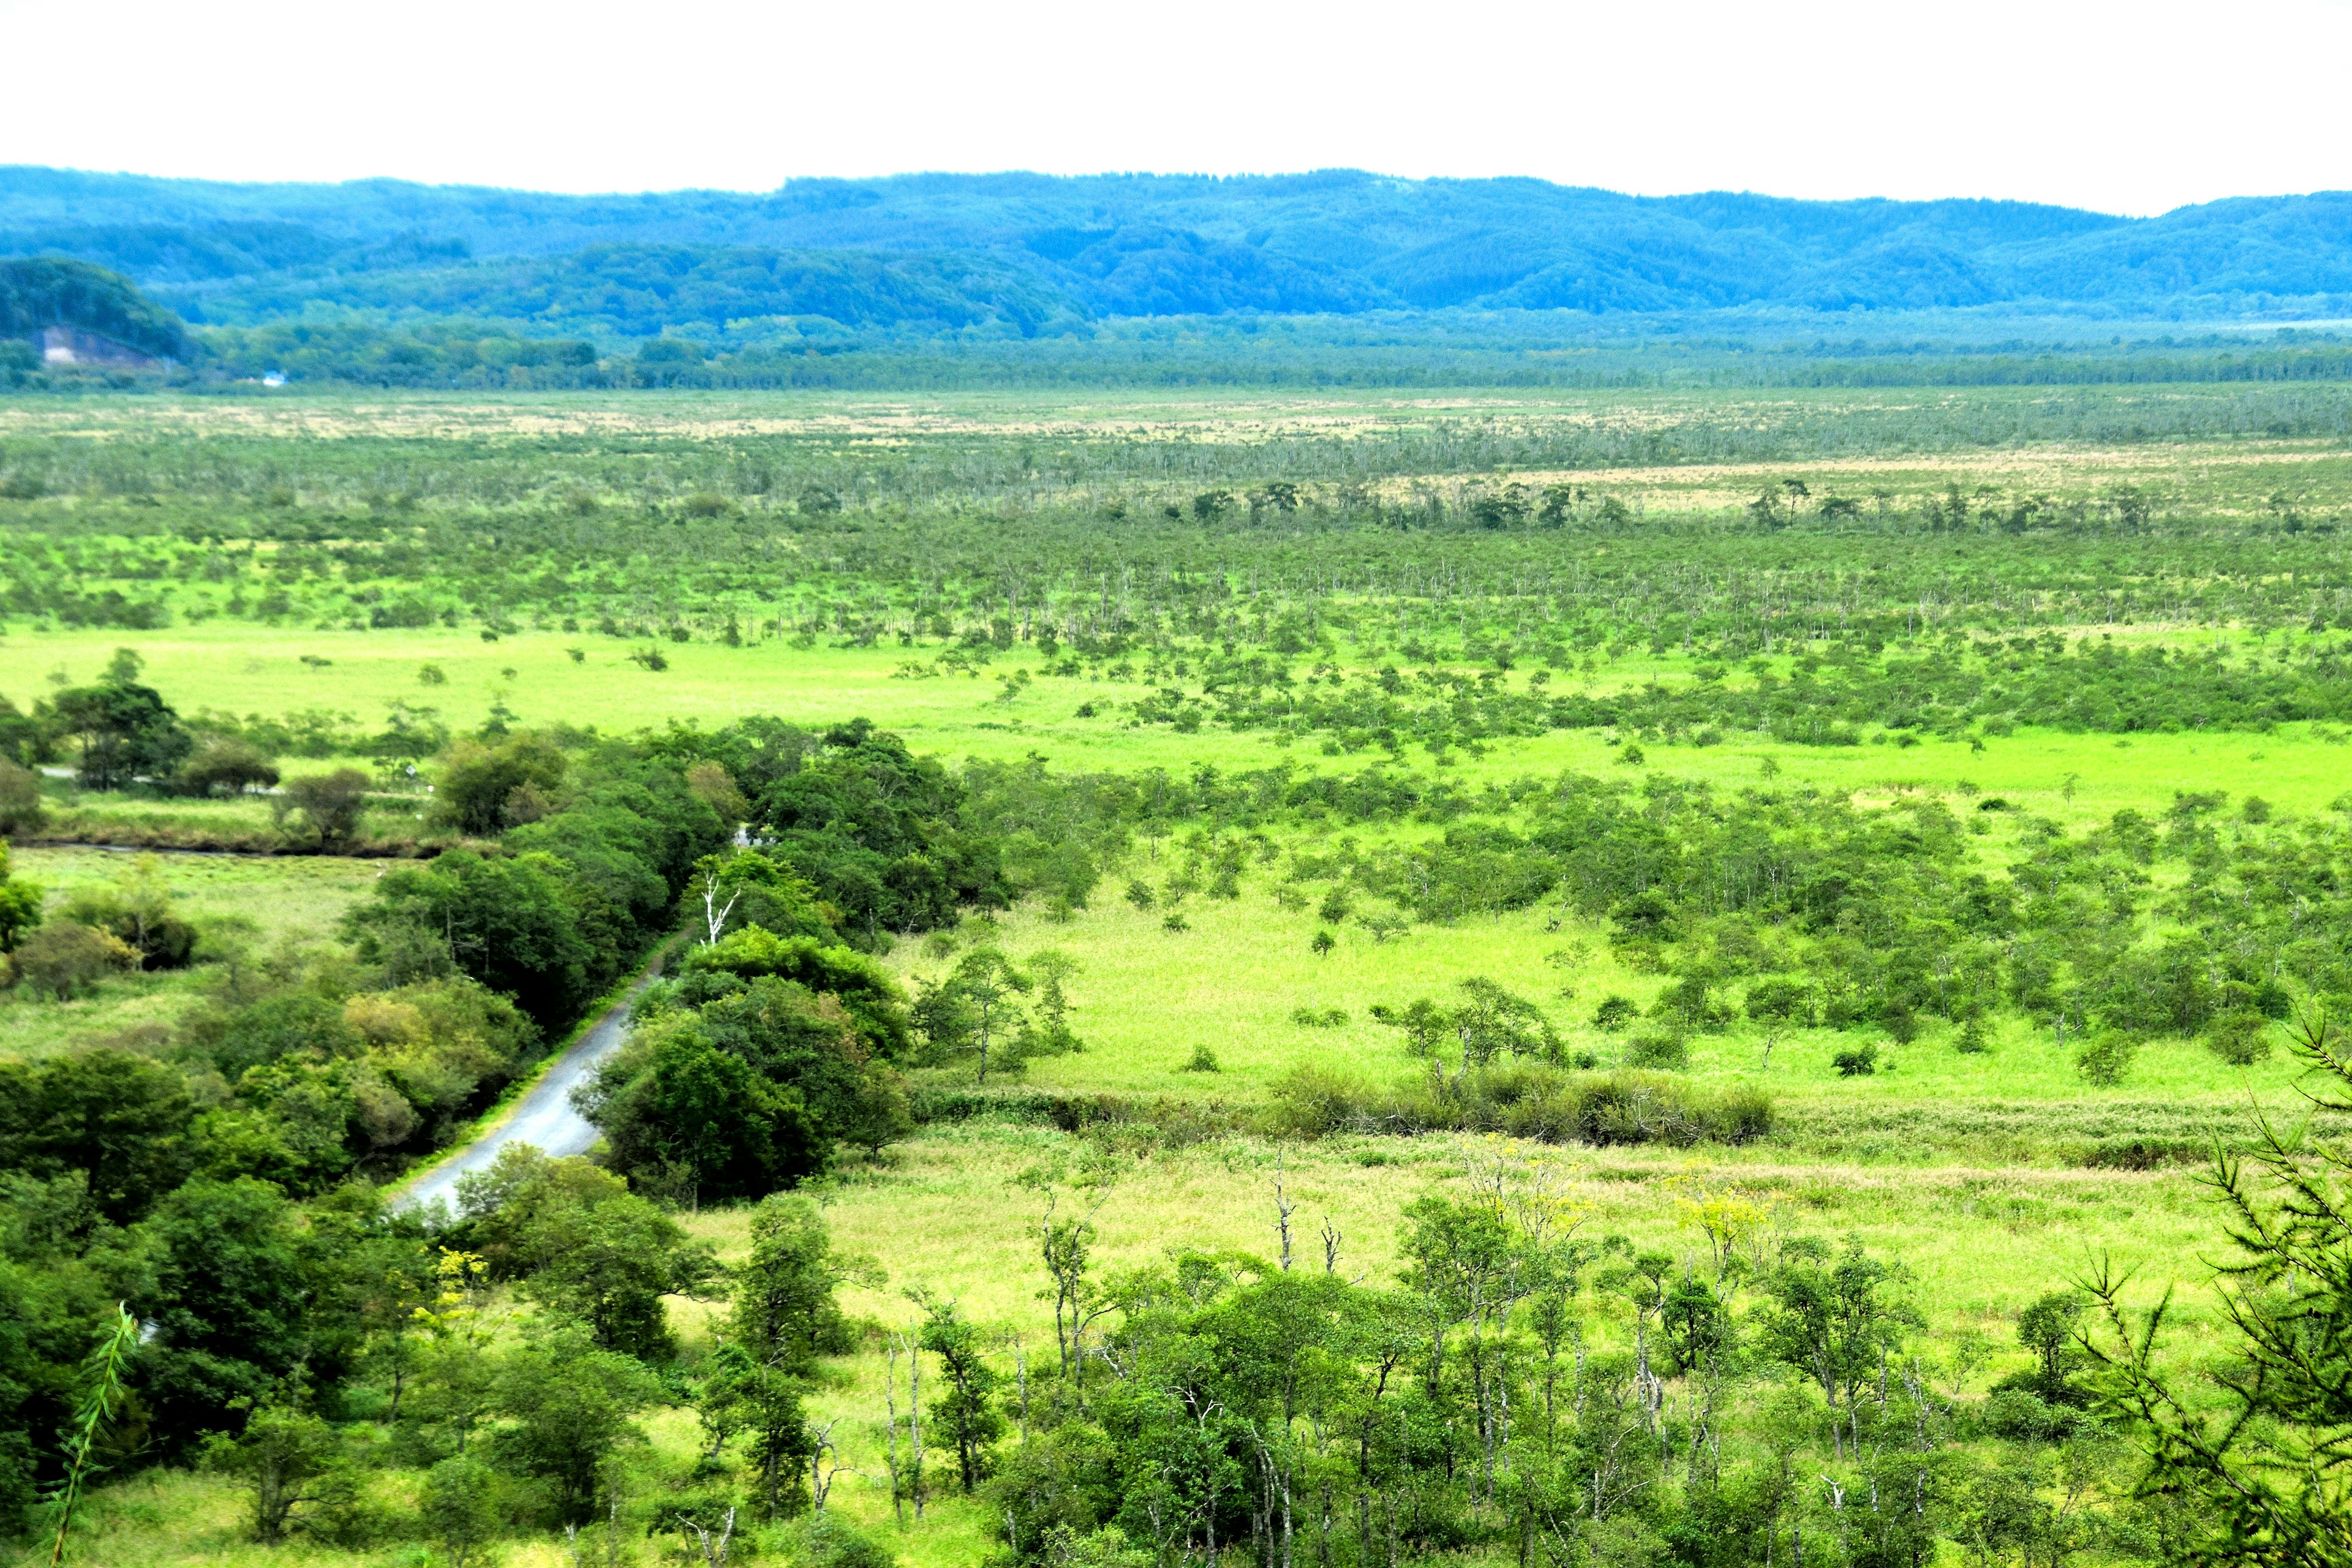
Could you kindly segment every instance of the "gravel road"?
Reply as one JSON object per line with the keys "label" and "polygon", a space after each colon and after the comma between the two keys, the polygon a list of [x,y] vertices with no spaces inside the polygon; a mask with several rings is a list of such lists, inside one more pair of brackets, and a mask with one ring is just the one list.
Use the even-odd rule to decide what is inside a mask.
{"label": "gravel road", "polygon": [[427,1207],[441,1202],[454,1214],[457,1205],[457,1183],[463,1174],[488,1168],[507,1143],[527,1142],[553,1156],[583,1153],[593,1144],[598,1132],[571,1104],[571,1090],[585,1082],[599,1063],[626,1038],[629,1005],[659,971],[658,959],[621,1001],[602,1016],[512,1108],[506,1118],[469,1145],[448,1155],[410,1181],[393,1199],[397,1208]]}

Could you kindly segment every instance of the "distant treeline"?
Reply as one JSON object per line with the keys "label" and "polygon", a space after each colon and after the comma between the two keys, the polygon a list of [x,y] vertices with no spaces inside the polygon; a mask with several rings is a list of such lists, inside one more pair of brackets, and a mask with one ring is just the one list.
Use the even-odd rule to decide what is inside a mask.
{"label": "distant treeline", "polygon": [[1874,346],[1767,348],[1670,341],[1603,348],[1562,346],[1503,330],[1473,334],[1413,324],[1376,343],[1325,331],[1318,321],[1255,322],[1253,331],[1208,320],[1123,333],[1102,329],[1056,337],[977,339],[905,328],[822,331],[814,321],[798,341],[720,351],[698,340],[669,335],[620,346],[580,337],[543,337],[510,322],[439,322],[394,328],[350,318],[193,331],[187,341],[193,362],[158,377],[103,370],[39,368],[31,354],[0,362],[0,385],[79,391],[98,375],[117,385],[160,382],[197,388],[283,376],[289,383],[423,389],[949,389],[1006,386],[1558,387],[1592,389],[1694,386],[1804,387],[1994,386],[2338,382],[2352,378],[2352,346],[2331,342],[2257,347],[2240,344],[2079,349],[2053,346],[1980,353],[1927,347],[1897,353]]}

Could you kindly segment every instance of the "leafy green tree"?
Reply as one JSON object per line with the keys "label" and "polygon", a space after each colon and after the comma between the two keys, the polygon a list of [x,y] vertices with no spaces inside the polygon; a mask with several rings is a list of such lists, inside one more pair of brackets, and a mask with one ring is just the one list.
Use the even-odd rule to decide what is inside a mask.
{"label": "leafy green tree", "polygon": [[419,1517],[430,1537],[442,1547],[452,1568],[463,1568],[479,1559],[499,1532],[501,1521],[496,1474],[489,1467],[470,1456],[457,1455],[438,1462],[426,1472],[419,1498]]}
{"label": "leafy green tree", "polygon": [[175,909],[155,857],[142,855],[110,886],[81,889],[59,910],[59,919],[103,930],[136,952],[142,967],[152,970],[181,968],[189,963],[197,938],[196,929]]}
{"label": "leafy green tree", "polygon": [[674,1343],[661,1298],[691,1289],[708,1278],[713,1268],[707,1247],[690,1242],[676,1222],[646,1199],[625,1193],[587,1205],[559,1192],[535,1203],[517,1238],[527,1293],[586,1328],[599,1348],[646,1359],[667,1355]]}
{"label": "leafy green tree", "polygon": [[59,728],[78,740],[81,754],[77,774],[84,787],[98,790],[120,790],[141,777],[168,781],[193,747],[193,740],[158,692],[126,677],[89,687],[59,690],[51,703]]}
{"label": "leafy green tree", "polygon": [[764,1519],[797,1511],[810,1500],[802,1468],[818,1451],[801,1401],[821,1355],[843,1353],[851,1348],[850,1332],[834,1295],[840,1284],[852,1279],[878,1284],[881,1276],[869,1258],[835,1255],[819,1210],[803,1198],[777,1196],[767,1199],[752,1214],[751,1255],[737,1272],[728,1337],[705,1384],[701,1402],[705,1427],[721,1443],[735,1433],[748,1434]]}
{"label": "leafy green tree", "polygon": [[762,787],[754,805],[754,819],[777,855],[814,883],[824,901],[842,910],[844,929],[864,931],[870,942],[879,930],[920,931],[955,923],[963,903],[1003,903],[1006,894],[998,850],[992,839],[964,830],[958,819],[964,791],[936,762],[913,756],[901,741],[860,720],[825,732],[820,749],[794,771]]}
{"label": "leafy green tree", "polygon": [[47,1180],[73,1171],[85,1177],[89,1200],[105,1217],[120,1225],[142,1219],[193,1171],[197,1155],[191,1131],[197,1109],[182,1075],[152,1058],[121,1049],[101,1048],[52,1058],[37,1066],[17,1062],[0,1064],[0,1167]]}
{"label": "leafy green tree", "polygon": [[[756,973],[748,982],[730,968],[689,969],[674,985],[640,1000],[640,1026],[627,1047],[606,1062],[579,1098],[583,1109],[607,1134],[617,1167],[662,1179],[698,1180],[720,1195],[755,1197],[794,1184],[827,1167],[843,1141],[877,1151],[912,1129],[904,1089],[881,1049],[895,1049],[905,1037],[906,1016],[894,986],[860,953],[809,945],[792,966],[810,982]],[[806,939],[774,940],[754,927],[699,951],[740,962],[751,943],[781,948],[780,960],[801,949]],[[812,992],[811,984],[838,984],[842,991]]]}
{"label": "leafy green tree", "polygon": [[698,925],[706,942],[714,943],[729,932],[754,926],[781,936],[811,938],[829,946],[839,944],[835,921],[819,900],[814,886],[770,856],[754,849],[737,849],[704,857],[696,862],[683,901],[689,921]]}
{"label": "leafy green tree", "polygon": [[298,814],[317,844],[323,848],[336,849],[355,841],[371,784],[367,775],[355,768],[341,768],[326,773],[303,775],[289,779],[272,805],[279,822]]}
{"label": "leafy green tree", "polygon": [[1843,1457],[1843,1431],[1835,1419],[1841,1397],[1858,1426],[1860,1390],[1877,1377],[1885,1358],[1899,1350],[1906,1334],[1920,1325],[1919,1314],[1901,1290],[1908,1277],[1901,1266],[1869,1258],[1857,1239],[1832,1258],[1822,1245],[1801,1238],[1789,1247],[1782,1265],[1763,1282],[1769,1302],[1762,1326],[1761,1346],[1767,1353],[1812,1379],[1832,1413],[1834,1440]]}
{"label": "leafy green tree", "polygon": [[443,941],[463,972],[509,996],[544,1028],[560,1027],[578,1016],[614,959],[593,943],[583,891],[572,884],[567,867],[551,856],[535,855],[489,858],[467,850],[452,850],[423,867],[390,870],[379,883],[376,901],[354,906],[346,920],[362,959],[378,960],[395,939],[395,928],[415,928]]}
{"label": "leafy green tree", "polygon": [[835,1254],[820,1210],[805,1198],[777,1195],[764,1200],[751,1213],[750,1257],[736,1269],[730,1323],[734,1338],[763,1363],[778,1366],[798,1376],[811,1375],[820,1355],[845,1353],[851,1347],[850,1330],[835,1297],[842,1283],[879,1284],[879,1268],[867,1256]]}
{"label": "leafy green tree", "polygon": [[553,1492],[560,1521],[583,1524],[594,1517],[605,1467],[625,1449],[645,1441],[632,1416],[661,1397],[661,1386],[653,1373],[634,1357],[604,1349],[579,1325],[558,1325],[536,1331],[499,1362],[494,1386],[495,1409],[507,1419],[487,1440],[487,1456],[493,1466],[510,1474],[546,1483]]}
{"label": "leafy green tree", "polygon": [[963,1316],[956,1301],[920,1294],[914,1298],[926,1312],[918,1341],[919,1348],[937,1356],[949,1388],[932,1402],[929,1419],[935,1428],[943,1429],[956,1451],[961,1489],[968,1495],[991,1470],[993,1446],[1004,1430],[1005,1419],[993,1402],[1000,1375],[986,1363],[981,1330]]}
{"label": "leafy green tree", "polygon": [[254,744],[240,739],[216,736],[205,741],[183,764],[178,777],[182,787],[195,795],[209,795],[217,792],[237,796],[252,789],[266,789],[278,784],[281,774],[269,756]]}
{"label": "leafy green tree", "polygon": [[967,1047],[978,1052],[978,1081],[986,1082],[992,1047],[1007,1039],[1024,1020],[1015,999],[1032,990],[1034,982],[994,948],[974,948],[961,960],[947,982],[961,1002],[968,1023]]}
{"label": "leafy green tree", "polygon": [[[40,776],[31,770],[0,756],[0,837],[10,837],[36,831],[46,826],[47,819],[45,801],[40,789]],[[5,879],[5,866],[0,866],[0,879]]]}
{"label": "leafy green tree", "polygon": [[729,1344],[719,1349],[703,1383],[698,1402],[705,1429],[724,1438],[740,1433],[748,1437],[748,1456],[754,1471],[762,1520],[773,1520],[804,1511],[812,1501],[804,1468],[818,1450],[815,1437],[809,1428],[803,1402],[808,1384],[803,1377],[781,1365],[762,1363],[745,1346]]}
{"label": "leafy green tree", "polygon": [[740,1056],[717,1047],[689,1026],[671,1028],[651,1046],[641,1063],[616,1064],[613,1088],[600,1083],[587,1098],[591,1117],[605,1133],[620,1170],[682,1177],[694,1200],[756,1197],[794,1183],[824,1165],[824,1139],[797,1090],[772,1083]]}
{"label": "leafy green tree", "polygon": [[867,955],[807,936],[781,935],[755,926],[733,931],[718,942],[694,949],[679,964],[677,1001],[697,1006],[736,994],[736,982],[752,983],[766,977],[792,982],[812,995],[835,997],[866,1053],[885,1060],[900,1060],[909,1048],[910,1029],[904,995],[891,972]]}
{"label": "leafy green tree", "polygon": [[436,1331],[420,1346],[413,1392],[404,1403],[402,1436],[413,1450],[445,1457],[469,1453],[475,1435],[497,1410],[500,1366],[487,1342],[488,1334],[478,1325],[465,1324]]}
{"label": "leafy green tree", "polygon": [[152,1331],[139,1353],[137,1383],[165,1452],[183,1447],[203,1432],[216,1429],[233,1401],[266,1402],[271,1392],[312,1359],[319,1322],[315,1269],[298,1212],[274,1185],[247,1177],[229,1181],[191,1180],[163,1198],[138,1232],[152,1252],[152,1286],[137,1309]]}
{"label": "leafy green tree", "polygon": [[235,1477],[250,1494],[256,1537],[265,1545],[277,1546],[290,1530],[349,1501],[357,1485],[343,1439],[332,1426],[317,1415],[292,1406],[272,1403],[254,1408],[236,1436],[216,1434],[205,1440],[201,1456],[205,1468]]}
{"label": "leafy green tree", "polygon": [[562,752],[544,737],[520,733],[494,747],[461,741],[441,761],[435,795],[434,820],[475,837],[492,837],[518,823],[539,820],[551,810],[554,794],[565,778],[569,765]]}
{"label": "leafy green tree", "polygon": [[89,989],[108,975],[138,968],[138,952],[108,931],[86,924],[62,921],[46,923],[18,943],[9,957],[9,976],[16,983],[63,1002]]}
{"label": "leafy green tree", "polygon": [[2023,1386],[2052,1405],[2078,1405],[2085,1403],[2085,1392],[2073,1378],[2085,1363],[2077,1347],[2081,1321],[2087,1304],[2081,1293],[2072,1289],[2047,1292],[2021,1311],[2017,1331],[2020,1343],[2035,1355],[2035,1365],[2021,1376],[2005,1380],[1995,1387]]}

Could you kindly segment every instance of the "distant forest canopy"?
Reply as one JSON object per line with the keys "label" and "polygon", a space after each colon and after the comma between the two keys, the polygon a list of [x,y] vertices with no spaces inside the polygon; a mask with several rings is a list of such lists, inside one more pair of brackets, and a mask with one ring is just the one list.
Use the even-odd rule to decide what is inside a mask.
{"label": "distant forest canopy", "polygon": [[28,340],[50,326],[71,326],[98,334],[135,352],[159,358],[183,358],[189,353],[184,324],[172,313],[144,297],[120,274],[83,261],[41,257],[0,261],[0,339]]}
{"label": "distant forest canopy", "polygon": [[[591,197],[373,180],[334,185],[236,184],[0,166],[0,256],[69,258],[119,271],[194,329],[204,373],[418,385],[952,384],[983,382],[1611,384],[1689,378],[1826,383],[2326,378],[2346,374],[2333,329],[2352,312],[2352,194],[2239,198],[2139,219],[2006,201],[1814,202],[1721,193],[1651,199],[1520,179],[1408,181],[1349,171],[1269,177],[959,175],[795,181],[767,194],[695,191]],[[2276,353],[2244,343],[2246,324],[2299,322],[2316,339]]]}

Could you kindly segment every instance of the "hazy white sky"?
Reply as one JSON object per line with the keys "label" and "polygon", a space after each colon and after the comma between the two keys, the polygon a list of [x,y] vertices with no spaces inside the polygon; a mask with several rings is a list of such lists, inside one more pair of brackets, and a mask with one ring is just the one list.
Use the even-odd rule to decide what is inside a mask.
{"label": "hazy white sky", "polygon": [[1519,174],[1653,194],[1728,187],[1804,197],[2000,195],[2141,214],[2224,195],[2352,187],[2341,68],[2352,56],[2352,0],[2236,0],[2236,4],[1702,0],[1651,5],[1447,0],[1407,5],[1225,0],[1149,5],[671,0],[660,5],[453,0],[0,1],[10,61],[0,94],[0,162],[248,180],[330,180],[374,175],[582,191],[706,186],[766,190],[793,176],[940,170],[1285,172],[1342,164],[1412,176]]}

